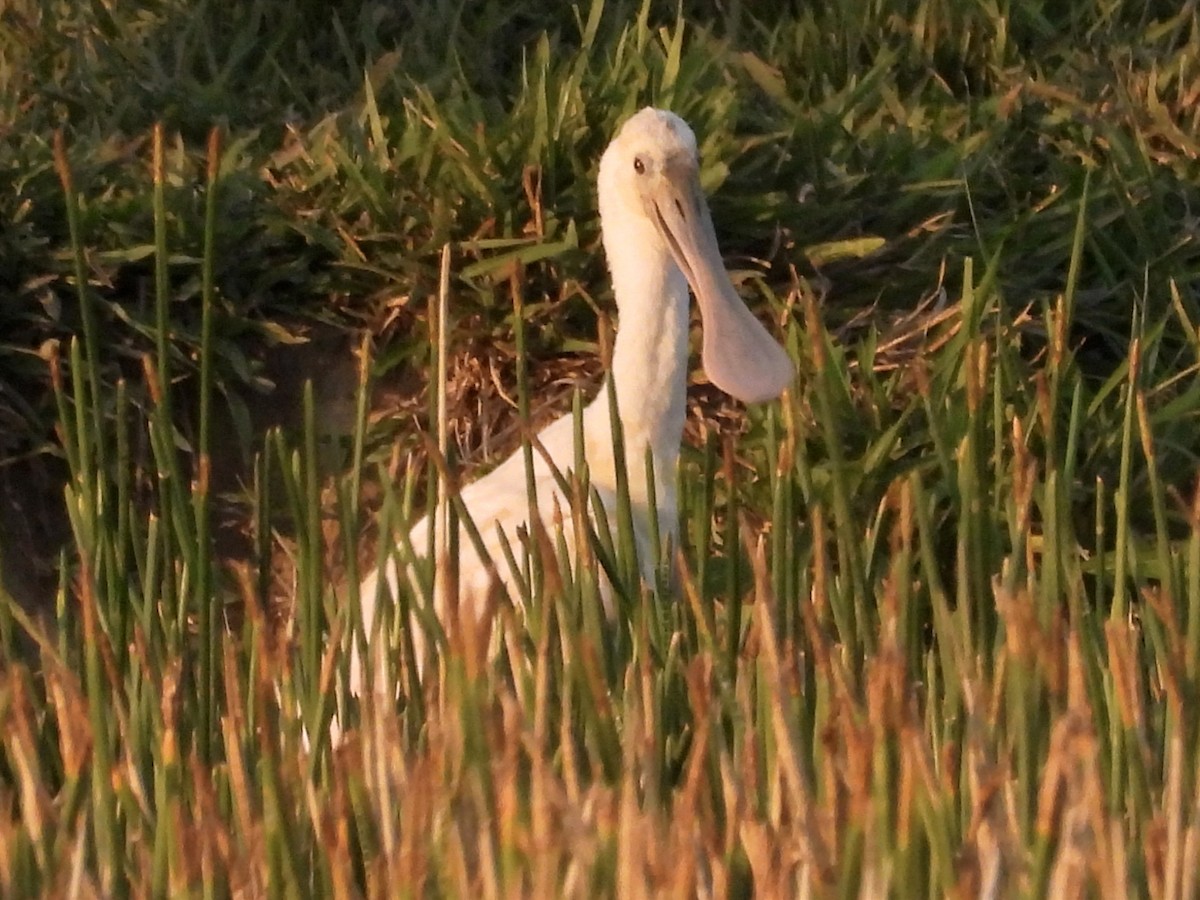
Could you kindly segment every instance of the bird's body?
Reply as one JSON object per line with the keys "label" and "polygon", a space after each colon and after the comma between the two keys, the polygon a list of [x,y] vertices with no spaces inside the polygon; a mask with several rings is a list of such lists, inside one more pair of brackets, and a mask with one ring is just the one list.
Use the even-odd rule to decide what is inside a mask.
{"label": "bird's body", "polygon": [[[602,157],[599,178],[599,202],[602,232],[620,319],[609,375],[619,408],[634,529],[643,576],[649,576],[656,554],[650,542],[652,516],[656,516],[659,539],[674,542],[678,527],[675,478],[685,416],[688,351],[689,287],[696,293],[704,326],[703,364],[711,381],[738,398],[754,402],[779,395],[794,374],[786,354],[752,316],[734,292],[723,269],[704,198],[698,186],[696,139],[682,119],[668,112],[646,108],[628,120]],[[464,533],[458,538],[458,614],[482,615],[497,576],[506,586],[513,582],[499,536],[501,530],[519,559],[519,531],[529,531],[530,512],[525,454],[518,451],[485,477],[464,487],[460,493],[496,568],[488,570]],[[607,384],[583,411],[583,450],[590,482],[612,523],[616,521],[617,478]],[[548,531],[556,520],[570,522],[570,506],[542,452],[533,453],[538,518]],[[575,422],[569,414],[541,430],[537,439],[560,473],[569,473],[576,461]],[[370,635],[380,572],[373,572],[361,586],[362,622]],[[412,528],[410,544],[418,553],[427,547],[433,520],[427,515]],[[351,689],[357,694],[362,688],[362,661],[356,647],[352,658]],[[651,509],[645,462],[647,447],[653,456],[655,506]],[[444,618],[448,601],[443,586],[435,590],[435,613]],[[398,569],[394,563],[384,570],[391,594],[397,592]],[[415,645],[422,646],[420,626],[413,620]],[[563,531],[569,548],[574,546],[570,524]]]}

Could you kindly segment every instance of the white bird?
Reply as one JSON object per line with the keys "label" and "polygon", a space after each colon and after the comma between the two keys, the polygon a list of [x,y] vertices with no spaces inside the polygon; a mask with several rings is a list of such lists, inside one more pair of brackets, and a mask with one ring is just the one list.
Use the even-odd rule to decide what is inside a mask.
{"label": "white bird", "polygon": [[[699,183],[697,143],[691,128],[674,113],[647,107],[627,120],[601,158],[598,183],[600,222],[619,318],[609,378],[615,390],[623,434],[634,528],[643,577],[652,578],[655,555],[650,545],[651,516],[656,516],[659,537],[677,547],[676,471],[685,418],[689,317],[689,285],[697,299],[703,326],[702,365],[710,381],[738,399],[755,403],[779,396],[795,375],[790,358],[737,296],[724,269],[707,205]],[[485,477],[462,488],[461,494],[495,567],[488,571],[464,530],[458,540],[458,615],[483,616],[496,576],[508,587],[513,579],[498,535],[502,531],[520,560],[518,529],[529,529],[530,510],[524,454],[520,450]],[[583,442],[590,480],[614,523],[617,485],[607,384],[583,412]],[[544,457],[535,450],[533,461],[538,518],[552,536],[556,510],[569,523],[571,506]],[[568,414],[543,429],[537,438],[561,474],[575,467],[574,418]],[[364,579],[359,594],[365,635],[372,635],[379,570]],[[427,548],[431,518],[427,515],[411,528],[411,547],[418,553]],[[351,693],[361,693],[364,668],[356,641],[351,658]],[[645,462],[647,447],[653,454],[655,509],[650,508]],[[434,595],[434,612],[445,622],[448,599],[440,585]],[[394,561],[382,570],[392,597],[397,594],[397,568]],[[419,660],[425,642],[416,618],[411,623]],[[568,547],[573,543],[573,528],[564,528]]]}

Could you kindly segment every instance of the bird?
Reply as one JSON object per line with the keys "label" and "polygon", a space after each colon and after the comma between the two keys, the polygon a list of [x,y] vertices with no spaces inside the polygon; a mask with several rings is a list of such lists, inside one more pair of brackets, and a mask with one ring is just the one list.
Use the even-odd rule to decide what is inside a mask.
{"label": "bird", "polygon": [[[724,267],[707,202],[700,184],[697,139],[689,125],[673,112],[647,106],[626,119],[600,158],[597,186],[600,226],[617,312],[617,330],[605,385],[582,412],[582,436],[589,481],[610,522],[616,522],[617,468],[608,390],[614,389],[623,439],[634,532],[642,578],[652,583],[655,555],[650,536],[656,532],[664,545],[678,546],[676,474],[685,420],[688,371],[690,293],[696,297],[703,332],[701,363],[708,380],[729,395],[751,404],[779,397],[796,374],[789,355],[739,298]],[[482,618],[496,588],[510,589],[514,577],[502,548],[502,537],[518,553],[520,532],[529,533],[534,516],[549,531],[554,522],[570,521],[570,505],[554,472],[569,473],[576,461],[575,420],[569,413],[542,429],[536,440],[545,451],[532,454],[536,506],[531,510],[525,454],[519,449],[487,475],[463,487],[460,495],[494,565],[488,567],[464,533],[458,540],[456,615]],[[372,635],[377,599],[385,590],[396,597],[401,570],[394,559],[365,577],[358,594],[366,644],[383,639]],[[350,693],[359,696],[365,688],[365,653],[356,638],[351,648]],[[409,545],[417,553],[429,546],[429,532],[440,519],[435,513],[424,516],[411,527]],[[433,611],[443,623],[450,609],[445,582],[434,586]],[[410,622],[418,659],[424,659],[425,634],[415,614]],[[647,483],[646,450],[653,456],[653,484]],[[439,572],[446,547],[436,546]],[[396,691],[376,678],[378,692]],[[564,528],[564,539],[572,547],[572,528]],[[377,675],[385,670],[376,657]]]}

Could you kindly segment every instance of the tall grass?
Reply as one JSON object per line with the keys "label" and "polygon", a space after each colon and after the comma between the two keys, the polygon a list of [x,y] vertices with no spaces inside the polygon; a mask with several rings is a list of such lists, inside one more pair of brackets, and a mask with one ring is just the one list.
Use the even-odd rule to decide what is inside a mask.
{"label": "tall grass", "polygon": [[[1106,19],[979,7],[961,20],[936,4],[868,4],[760,23],[751,10],[712,18],[708,29],[596,2],[567,24],[542,20],[502,103],[476,84],[470,59],[444,85],[373,71],[348,109],[320,120],[266,160],[279,206],[263,213],[265,187],[249,178],[254,140],[236,130],[196,152],[162,128],[149,131],[149,173],[90,159],[85,136],[53,145],[64,252],[46,265],[69,308],[43,361],[70,531],[53,611],[43,621],[0,596],[0,881],[4,895],[528,895],[1197,896],[1200,867],[1200,528],[1192,440],[1200,407],[1193,240],[1173,211],[1193,198],[1186,125],[1195,69],[1195,13],[1146,18],[1118,3]],[[525,579],[518,605],[499,598],[482,634],[453,619],[431,628],[434,658],[419,680],[408,611],[428,612],[428,566],[377,623],[398,702],[353,704],[345,697],[366,483],[380,483],[378,562],[421,555],[406,538],[439,474],[452,487],[462,475],[452,441],[389,467],[390,428],[371,416],[372,387],[397,367],[449,362],[411,306],[430,292],[439,246],[451,238],[458,261],[448,345],[513,342],[511,378],[520,422],[532,420],[533,366],[585,330],[561,316],[595,292],[589,169],[619,116],[650,100],[678,107],[701,133],[715,216],[733,248],[766,255],[768,233],[778,240],[773,268],[736,260],[738,286],[780,329],[801,374],[781,403],[707,418],[679,473],[682,546],[653,586],[638,583],[626,508],[607,524],[564,512],[564,528],[595,529],[572,564],[552,523],[510,550]],[[304,392],[296,429],[230,437],[216,411],[251,374],[233,338],[258,314],[233,281],[248,270],[267,293],[292,280],[362,321],[399,315],[412,332],[361,356],[347,453],[325,452],[315,385]],[[244,566],[216,559],[210,455],[227,440],[242,440],[255,459],[245,496],[255,544]],[[278,546],[291,547],[290,605],[281,623],[270,601]],[[1172,66],[1143,66],[1130,34],[1171,53]],[[616,586],[616,621],[599,613],[602,579]],[[374,296],[383,312],[349,309],[349,288]],[[852,319],[837,306],[878,299],[877,315]],[[588,497],[586,467],[575,465],[567,493]],[[1127,63],[1098,82],[1102,49]],[[327,724],[341,706],[345,741],[333,747]],[[143,307],[120,286],[146,275]]]}

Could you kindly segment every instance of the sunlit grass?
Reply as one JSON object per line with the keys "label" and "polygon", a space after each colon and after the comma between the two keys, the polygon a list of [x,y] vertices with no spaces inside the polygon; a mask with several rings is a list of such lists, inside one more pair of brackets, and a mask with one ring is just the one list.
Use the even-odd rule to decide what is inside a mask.
{"label": "sunlit grass", "polygon": [[[157,105],[109,109],[133,150],[110,155],[113,133],[75,107],[57,144],[44,99],[30,106],[41,130],[4,138],[4,164],[22,175],[3,243],[16,271],[0,344],[4,373],[5,453],[53,458],[69,528],[56,595],[39,616],[0,596],[0,891],[22,895],[523,895],[1196,896],[1200,889],[1200,520],[1194,460],[1200,389],[1193,235],[1196,18],[1118,3],[1101,19],[913,3],[859,4],[762,23],[746,12],[681,23],[653,8],[594,3],[565,18],[459,20],[436,4],[394,57],[369,34],[372,4],[354,4],[324,35],[280,10],[280,40],[261,55],[222,44],[201,3],[181,31],[179,85],[209,85],[198,109],[171,106],[150,16],[130,32],[125,58]],[[702,136],[706,183],[740,290],[784,338],[801,374],[783,401],[731,415],[701,386],[679,477],[682,546],[655,585],[639,584],[627,527],[566,516],[590,549],[567,563],[552,523],[511,552],[527,584],[476,630],[453,618],[431,627],[431,658],[418,660],[408,615],[428,616],[428,565],[377,625],[397,703],[347,698],[348,645],[362,627],[351,599],[367,567],[421,555],[405,538],[439,481],[478,461],[481,425],[441,444],[372,408],[379,385],[408,372],[429,433],[464,411],[421,394],[445,365],[426,315],[444,242],[455,250],[449,351],[495,359],[516,432],[534,415],[537,368],[571,350],[598,355],[590,306],[605,309],[590,173],[621,116],[650,101],[678,108]],[[361,337],[350,428],[329,448],[316,384],[297,397],[294,427],[260,432],[242,403],[261,375],[249,344],[291,340],[319,319]],[[250,545],[236,564],[216,557],[211,456],[226,444],[249,456],[239,497]],[[524,49],[436,66],[420,39],[461,49],[490,27]],[[296,103],[303,120],[272,136],[232,106],[241,89],[255,116]],[[0,77],[35,98],[44,90],[15,68],[16,44],[6,37]],[[43,77],[78,86],[83,71],[62,45]],[[348,62],[290,69],[277,61],[337,46]],[[69,16],[52,4],[24,19],[33,33]],[[116,85],[115,38],[90,50]],[[587,496],[586,470],[563,473],[571,496]],[[615,590],[615,621],[598,609],[602,579]],[[369,520],[383,539],[362,547]]]}

